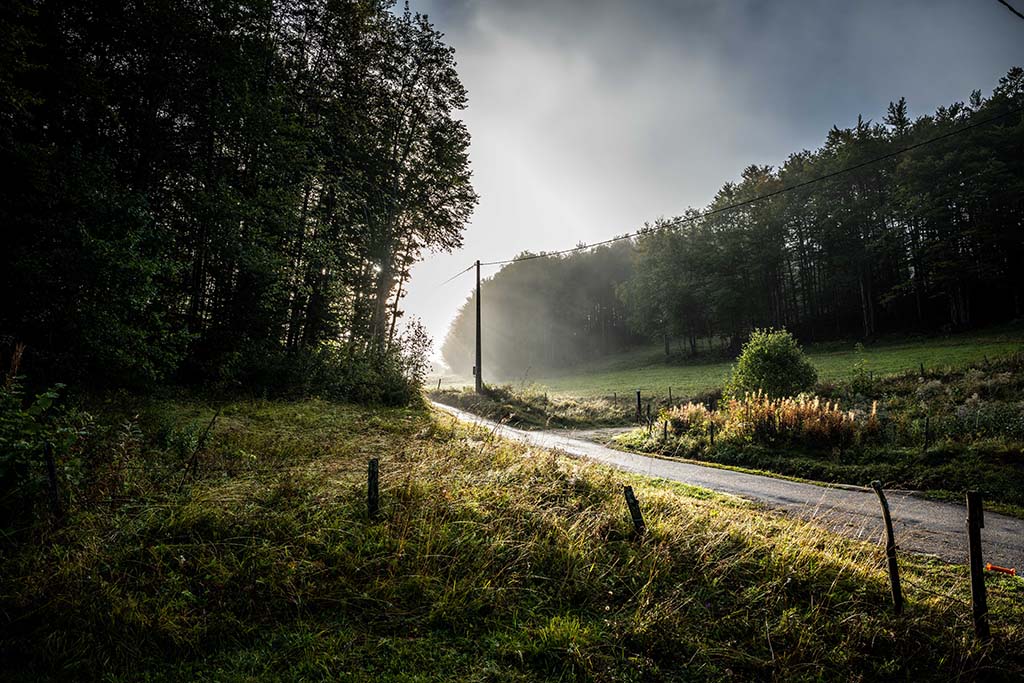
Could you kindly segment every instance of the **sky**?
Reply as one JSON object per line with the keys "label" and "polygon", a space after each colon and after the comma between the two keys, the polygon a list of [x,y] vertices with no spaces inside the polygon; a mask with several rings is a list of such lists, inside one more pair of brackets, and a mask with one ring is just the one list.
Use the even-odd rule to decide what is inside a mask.
{"label": "sky", "polygon": [[[987,95],[1011,66],[1024,65],[1024,23],[995,0],[819,0],[680,0],[676,2],[575,0],[410,0],[411,10],[427,14],[456,52],[459,74],[468,91],[469,106],[461,115],[471,135],[470,160],[479,203],[465,232],[463,248],[454,253],[428,254],[413,270],[404,309],[424,322],[438,350],[452,320],[473,289],[472,272],[442,286],[442,282],[474,261],[509,259],[524,251],[556,250],[609,238],[708,203],[719,188],[751,164],[780,165],[790,153],[819,147],[831,126],[853,126],[858,116],[880,121],[889,102],[906,96],[912,117],[929,113],[939,106],[966,100],[975,88]],[[1024,12],[1024,0],[1008,1]]]}

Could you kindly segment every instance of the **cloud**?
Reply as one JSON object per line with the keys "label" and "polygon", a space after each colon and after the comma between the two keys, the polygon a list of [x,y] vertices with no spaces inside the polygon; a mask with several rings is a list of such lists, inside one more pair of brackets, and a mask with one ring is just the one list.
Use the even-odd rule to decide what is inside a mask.
{"label": "cloud", "polygon": [[506,259],[524,250],[554,250],[627,232],[653,219],[707,203],[719,187],[751,163],[780,164],[789,153],[819,145],[831,125],[850,125],[860,113],[878,120],[889,101],[906,95],[914,115],[967,96],[974,87],[989,91],[1010,66],[1024,62],[1024,22],[1013,23],[999,4],[940,1],[839,3],[778,0],[771,2],[641,2],[425,0],[411,4],[414,10],[428,13],[454,47],[471,105],[463,115],[472,136],[471,157],[480,203],[459,253],[434,255],[415,267],[405,310],[424,319],[438,344],[472,284],[469,275],[440,289],[435,285],[474,260]]}

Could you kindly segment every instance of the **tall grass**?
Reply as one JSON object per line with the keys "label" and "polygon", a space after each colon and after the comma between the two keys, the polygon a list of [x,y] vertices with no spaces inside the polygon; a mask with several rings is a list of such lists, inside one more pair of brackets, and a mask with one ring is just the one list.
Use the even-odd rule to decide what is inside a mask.
{"label": "tall grass", "polygon": [[[224,405],[195,480],[154,491],[150,499],[77,511],[64,527],[41,531],[33,543],[5,550],[0,570],[4,612],[2,650],[9,677],[25,680],[53,677],[114,680],[251,679],[316,680],[631,680],[812,679],[819,680],[997,678],[1024,674],[1024,591],[1010,578],[992,580],[990,600],[997,637],[991,645],[977,644],[971,635],[966,571],[904,556],[908,603],[905,617],[890,615],[881,547],[847,539],[706,491],[638,477],[497,439],[493,433],[418,411],[377,411],[315,402]],[[149,432],[153,424],[206,425],[213,408],[188,404],[160,404],[141,415],[141,454],[162,447]],[[365,509],[366,458],[381,458],[381,518],[370,520]],[[648,523],[647,536],[635,540],[620,490],[626,482],[635,488]],[[257,464],[233,470],[224,467],[242,456]]]}
{"label": "tall grass", "polygon": [[878,435],[880,425],[877,414],[877,402],[873,403],[869,413],[853,410],[842,410],[839,400],[831,401],[808,395],[786,398],[772,398],[760,391],[753,393],[746,393],[742,399],[730,399],[720,410],[712,410],[701,404],[689,403],[663,410],[659,419],[668,422],[672,435],[709,436],[713,425],[721,441],[749,441],[778,446],[795,445],[806,447],[847,447],[856,441],[861,442]]}

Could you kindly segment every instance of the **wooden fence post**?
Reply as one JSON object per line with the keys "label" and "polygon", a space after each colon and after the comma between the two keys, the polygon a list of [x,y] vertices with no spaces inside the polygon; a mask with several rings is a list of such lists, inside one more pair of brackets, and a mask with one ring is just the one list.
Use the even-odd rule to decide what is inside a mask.
{"label": "wooden fence post", "polygon": [[642,419],[641,391],[638,389],[636,392],[636,417],[637,423],[641,423]]}
{"label": "wooden fence post", "polygon": [[45,442],[44,447],[44,458],[47,472],[48,486],[48,493],[52,512],[55,518],[60,519],[63,515],[63,511],[59,493],[58,483],[55,464],[51,444]]}
{"label": "wooden fence post", "polygon": [[981,541],[981,530],[984,526],[982,495],[975,491],[968,491],[966,495],[967,509],[967,521],[969,545],[971,585],[972,597],[972,614],[976,633],[979,639],[986,640],[990,638],[987,603]]}
{"label": "wooden fence post", "polygon": [[880,481],[876,480],[871,482],[871,486],[875,491],[881,504],[886,533],[886,554],[888,562],[888,568],[891,586],[891,590],[895,614],[900,615],[903,610],[903,600],[899,573],[895,539],[889,506]]}
{"label": "wooden fence post", "polygon": [[667,442],[668,436],[668,422],[666,419],[663,423],[663,442]]}
{"label": "wooden fence post", "polygon": [[644,535],[646,528],[639,504],[631,486],[624,486],[623,491],[635,530],[638,535]]}
{"label": "wooden fence post", "polygon": [[441,387],[441,378],[438,378],[437,387],[437,391],[439,391]]}
{"label": "wooden fence post", "polygon": [[376,518],[379,512],[379,458],[371,458],[368,464],[368,479],[367,494],[368,514],[371,519]]}

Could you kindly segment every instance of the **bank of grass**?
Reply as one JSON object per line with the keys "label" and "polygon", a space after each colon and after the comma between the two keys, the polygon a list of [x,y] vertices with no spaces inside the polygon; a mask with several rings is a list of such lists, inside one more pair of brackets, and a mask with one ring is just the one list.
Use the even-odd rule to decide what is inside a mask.
{"label": "bank of grass", "polygon": [[[666,363],[662,352],[655,346],[613,356],[567,369],[560,373],[550,372],[528,378],[553,397],[580,398],[610,398],[614,395],[626,402],[638,388],[646,395],[664,399],[670,386],[677,398],[695,396],[723,386],[731,368],[731,360],[713,360],[709,362],[702,358]],[[894,374],[918,369],[923,364],[927,371],[997,359],[1024,349],[1024,325],[1016,324],[982,331],[931,337],[897,337],[881,340],[860,350],[854,341],[806,345],[805,349],[821,380],[833,382],[847,379],[858,361],[866,360],[877,375]],[[456,387],[456,382],[449,377],[444,384]]]}
{"label": "bank of grass", "polygon": [[557,428],[577,429],[628,424],[634,414],[621,402],[600,398],[577,398],[552,396],[534,386],[521,386],[500,385],[486,387],[482,393],[477,393],[470,387],[446,388],[429,392],[429,398],[491,420],[519,427],[540,429]]}
{"label": "bank of grass", "polygon": [[[890,614],[882,550],[699,489],[626,475],[597,465],[526,448],[425,410],[369,409],[318,402],[205,405],[184,400],[107,407],[119,428],[108,434],[112,456],[80,490],[95,497],[75,504],[65,522],[43,524],[5,548],[0,563],[2,669],[11,680],[456,680],[460,681],[804,679],[1015,680],[1024,674],[1024,586],[1018,578],[988,578],[995,638],[981,645],[972,636],[967,570],[903,555],[902,567],[908,602],[903,618]],[[365,509],[365,470],[368,457],[380,457],[382,516],[368,520]],[[648,523],[647,537],[635,539],[621,495],[622,483],[633,485]],[[199,443],[197,479],[178,476]],[[205,445],[198,438],[218,407],[221,412]]]}
{"label": "bank of grass", "polygon": [[[809,424],[789,424],[788,417],[761,413],[757,408],[764,400],[752,398],[710,411],[700,405],[664,411],[652,429],[637,429],[617,437],[617,444],[628,449],[764,471],[813,481],[864,485],[877,478],[889,487],[918,490],[936,498],[961,500],[965,490],[976,489],[1006,512],[1019,515],[1024,507],[1024,353],[972,365],[879,377],[861,364],[845,382],[819,384],[817,390],[822,408],[832,406],[829,415],[841,417],[841,431],[825,432],[825,416],[812,416]],[[717,438],[712,441],[709,423],[716,423]]]}

